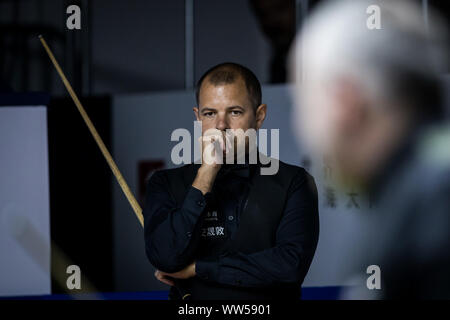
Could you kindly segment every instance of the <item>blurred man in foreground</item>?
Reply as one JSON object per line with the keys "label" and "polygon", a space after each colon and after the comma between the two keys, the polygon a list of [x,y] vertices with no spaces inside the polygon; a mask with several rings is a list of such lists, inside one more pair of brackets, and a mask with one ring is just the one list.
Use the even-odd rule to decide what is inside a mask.
{"label": "blurred man in foreground", "polygon": [[[344,188],[353,187],[363,191],[372,203],[370,212],[361,215],[348,240],[347,252],[343,252],[342,266],[345,275],[351,278],[355,287],[345,293],[344,298],[450,298],[450,130],[442,125],[444,110],[439,72],[444,69],[442,63],[448,53],[442,43],[445,35],[437,17],[430,15],[428,21],[435,23],[426,27],[420,10],[410,1],[332,1],[318,9],[306,23],[291,55],[291,70],[296,80],[296,103],[294,125],[303,141],[318,155],[326,155],[332,158],[337,172],[337,183]],[[370,266],[379,267],[381,283],[373,288],[366,270]],[[372,19],[379,19],[378,28]]]}

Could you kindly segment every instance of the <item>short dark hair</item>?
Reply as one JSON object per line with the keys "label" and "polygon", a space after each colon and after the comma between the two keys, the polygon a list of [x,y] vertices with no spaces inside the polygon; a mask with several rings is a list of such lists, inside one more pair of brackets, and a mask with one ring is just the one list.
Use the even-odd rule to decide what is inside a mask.
{"label": "short dark hair", "polygon": [[223,84],[231,84],[241,78],[244,82],[246,86],[249,99],[255,111],[261,103],[262,99],[261,86],[259,81],[253,72],[249,69],[237,63],[226,62],[217,65],[211,68],[204,73],[197,83],[196,88],[196,96],[197,104],[199,104],[199,97],[201,86],[205,79],[210,83],[216,86]]}

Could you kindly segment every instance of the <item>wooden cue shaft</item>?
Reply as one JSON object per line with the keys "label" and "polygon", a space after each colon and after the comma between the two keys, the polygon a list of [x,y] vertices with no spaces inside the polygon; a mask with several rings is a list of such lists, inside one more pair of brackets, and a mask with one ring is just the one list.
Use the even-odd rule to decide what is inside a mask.
{"label": "wooden cue shaft", "polygon": [[104,144],[104,143],[90,119],[85,110],[71,86],[43,37],[39,34],[39,38],[48,55],[76,106],[84,121],[110,167],[116,179],[130,204],[136,215],[141,225],[143,226],[143,219],[142,210],[139,204],[136,200],[129,187],[118,168],[110,153]]}

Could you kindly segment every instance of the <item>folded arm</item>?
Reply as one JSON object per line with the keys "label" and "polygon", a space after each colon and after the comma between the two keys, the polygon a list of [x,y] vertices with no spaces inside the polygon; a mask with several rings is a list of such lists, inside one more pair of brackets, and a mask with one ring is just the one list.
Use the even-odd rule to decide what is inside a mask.
{"label": "folded arm", "polygon": [[193,261],[193,255],[196,246],[199,240],[199,218],[204,211],[207,203],[207,196],[205,197],[202,192],[194,187],[190,187],[182,204],[178,205],[168,189],[168,182],[163,172],[155,172],[151,178],[147,187],[146,202],[143,212],[144,218],[144,230],[146,254],[151,263],[158,269],[167,272],[175,272],[180,270]]}

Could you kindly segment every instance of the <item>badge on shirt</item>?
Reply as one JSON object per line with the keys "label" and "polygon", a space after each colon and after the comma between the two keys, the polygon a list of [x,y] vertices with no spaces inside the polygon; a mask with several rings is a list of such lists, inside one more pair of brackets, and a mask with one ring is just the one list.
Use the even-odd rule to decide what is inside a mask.
{"label": "badge on shirt", "polygon": [[203,224],[201,230],[201,237],[211,239],[217,238],[226,236],[225,235],[225,230],[224,225],[222,221],[220,221],[217,211],[208,211],[205,216],[203,222]]}

